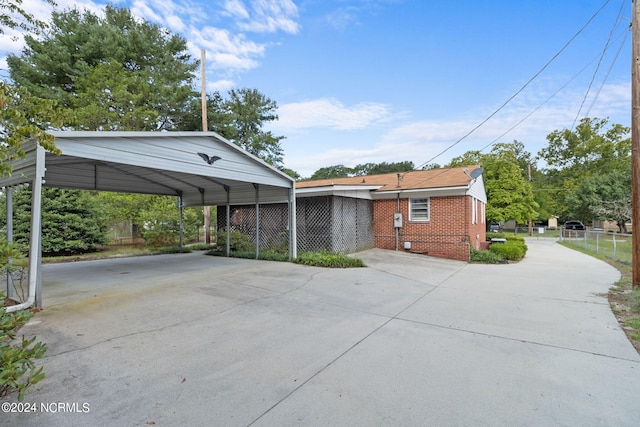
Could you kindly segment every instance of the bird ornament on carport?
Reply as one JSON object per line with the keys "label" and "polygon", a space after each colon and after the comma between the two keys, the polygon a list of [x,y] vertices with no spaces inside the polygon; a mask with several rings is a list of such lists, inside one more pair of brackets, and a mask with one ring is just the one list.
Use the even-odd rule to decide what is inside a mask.
{"label": "bird ornament on carport", "polygon": [[198,152],[197,154],[207,163],[212,166],[214,162],[221,159],[221,157],[215,155],[210,157],[210,156],[204,153]]}

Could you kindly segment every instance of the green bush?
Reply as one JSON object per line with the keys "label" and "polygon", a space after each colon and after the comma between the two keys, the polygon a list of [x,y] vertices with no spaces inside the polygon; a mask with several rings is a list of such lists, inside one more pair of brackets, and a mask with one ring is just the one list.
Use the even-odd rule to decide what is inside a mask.
{"label": "green bush", "polygon": [[[248,236],[238,231],[230,231],[230,251],[235,252],[246,252],[255,251],[255,244],[249,240]],[[227,234],[225,230],[220,232],[216,233],[216,249],[219,251],[226,251]]]}
{"label": "green bush", "polygon": [[[41,218],[42,234],[42,252],[46,255],[68,255],[94,251],[97,247],[107,243],[106,234],[106,222],[100,211],[100,207],[88,191],[44,187],[42,191],[42,214]],[[26,248],[30,245],[31,217],[31,187],[25,187],[13,192],[14,216],[14,241],[20,246]]]}
{"label": "green bush", "polygon": [[161,247],[157,249],[153,250],[153,254],[168,254],[187,253],[191,253],[192,249],[189,247],[169,246],[167,247]]}
{"label": "green bush", "polygon": [[[289,261],[289,254],[284,254],[274,250],[264,250],[259,253],[258,259],[268,261]],[[233,251],[235,252],[230,252],[229,257],[234,258],[252,259],[256,259],[256,255],[255,251]],[[219,256],[226,256],[226,252],[219,249],[207,251],[206,255]]]}
{"label": "green bush", "polygon": [[319,252],[305,252],[298,255],[294,262],[300,264],[311,266],[338,268],[365,267],[364,262],[360,259],[349,257],[344,254],[327,251],[321,251]]}
{"label": "green bush", "polygon": [[208,244],[204,243],[196,243],[198,244],[189,245],[188,248],[189,249],[193,251],[206,251],[211,250],[215,248],[215,245]]}
{"label": "green bush", "polygon": [[494,253],[504,259],[512,261],[518,261],[525,257],[527,251],[527,247],[523,240],[522,242],[515,240],[507,240],[507,243],[495,243],[490,246],[490,252]]}
{"label": "green bush", "polygon": [[488,250],[481,250],[471,249],[471,256],[470,258],[471,262],[477,263],[494,264],[502,262],[503,257],[495,253]]}
{"label": "green bush", "polygon": [[[39,342],[35,342],[36,337],[29,339],[24,338],[17,344],[10,343],[15,339],[16,330],[34,314],[24,309],[7,314],[5,307],[0,307],[0,397],[18,391],[18,401],[23,401],[26,389],[44,378],[43,367],[37,368],[32,359],[42,359],[46,351],[46,344]],[[0,293],[0,299],[4,300],[4,295]]]}

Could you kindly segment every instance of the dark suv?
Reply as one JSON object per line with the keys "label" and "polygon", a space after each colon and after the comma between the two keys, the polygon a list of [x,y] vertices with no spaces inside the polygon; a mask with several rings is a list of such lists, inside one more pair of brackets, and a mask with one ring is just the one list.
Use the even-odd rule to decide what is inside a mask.
{"label": "dark suv", "polygon": [[586,229],[583,223],[579,221],[568,221],[564,223],[564,229],[567,230],[584,230]]}

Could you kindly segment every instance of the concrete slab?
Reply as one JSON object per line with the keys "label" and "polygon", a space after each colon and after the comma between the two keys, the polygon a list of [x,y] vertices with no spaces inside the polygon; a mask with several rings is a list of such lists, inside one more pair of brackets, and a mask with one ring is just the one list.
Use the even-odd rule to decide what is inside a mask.
{"label": "concrete slab", "polygon": [[[527,260],[515,265],[471,265],[410,254],[374,250],[358,254],[370,267],[363,269],[332,270],[282,263],[209,257],[198,253],[44,266],[44,308],[20,331],[28,336],[35,335],[50,346],[44,364],[47,378],[28,391],[26,401],[36,404],[36,413],[2,413],[0,425],[40,426],[101,425],[222,425],[226,426],[427,425],[636,425],[640,410],[635,398],[640,394],[640,358],[613,320],[603,294],[617,278],[617,272],[606,264],[550,242],[532,242]],[[15,401],[15,395],[0,399],[0,403]]]}
{"label": "concrete slab", "polygon": [[640,411],[635,394],[638,389],[638,363],[634,362],[466,332],[395,320],[388,324],[312,379],[253,424],[257,426],[333,426],[344,425],[365,427],[375,425],[398,426],[630,426],[636,425]]}

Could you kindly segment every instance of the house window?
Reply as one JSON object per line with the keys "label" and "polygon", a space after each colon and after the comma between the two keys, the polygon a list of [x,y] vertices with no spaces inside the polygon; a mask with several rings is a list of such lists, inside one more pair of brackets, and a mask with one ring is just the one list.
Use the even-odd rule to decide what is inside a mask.
{"label": "house window", "polygon": [[410,199],[410,221],[429,221],[429,198],[424,198],[422,199]]}

